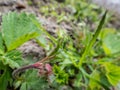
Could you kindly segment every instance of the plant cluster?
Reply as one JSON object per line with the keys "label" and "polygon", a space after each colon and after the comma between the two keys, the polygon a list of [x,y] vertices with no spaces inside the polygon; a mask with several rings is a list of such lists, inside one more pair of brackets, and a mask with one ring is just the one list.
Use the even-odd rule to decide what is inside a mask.
{"label": "plant cluster", "polygon": [[[51,35],[46,31],[35,17],[34,15],[23,13],[10,12],[7,14],[3,15],[2,20],[0,35],[0,86],[0,90],[5,90],[8,88],[24,90],[41,90],[39,89],[46,90],[50,89],[57,90],[65,90],[63,89],[69,90],[67,89],[74,90],[109,90],[112,88],[118,88],[120,85],[119,83],[120,79],[120,62],[119,64],[120,56],[120,32],[117,31],[109,28],[102,28],[104,24],[106,18],[107,12],[104,13],[95,32],[91,32],[87,30],[80,31],[80,30],[76,31],[73,35],[74,39],[70,36],[64,31],[60,30],[55,34],[57,34],[57,38],[56,38]],[[47,56],[41,60],[36,62],[32,62],[32,63],[28,60],[23,60],[22,55],[22,54],[17,48],[27,41],[31,40],[32,39],[36,40],[36,42],[46,50],[47,54]],[[84,29],[87,26],[83,26]],[[48,38],[49,40],[45,39]]]}

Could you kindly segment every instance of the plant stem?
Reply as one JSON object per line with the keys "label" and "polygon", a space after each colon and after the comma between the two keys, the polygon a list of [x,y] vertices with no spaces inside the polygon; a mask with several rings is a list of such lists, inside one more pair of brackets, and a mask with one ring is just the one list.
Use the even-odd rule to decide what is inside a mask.
{"label": "plant stem", "polygon": [[39,63],[44,63],[49,60],[53,58],[55,56],[46,56],[46,57],[39,61],[33,64],[27,65],[17,69],[13,71],[12,75],[14,79],[17,79],[19,76],[18,77],[19,73],[20,73],[28,69],[33,69],[31,68],[40,69],[38,67],[34,66],[34,64]]}
{"label": "plant stem", "polygon": [[85,59],[88,53],[92,47],[96,40],[104,24],[107,12],[108,11],[106,11],[103,16],[100,22],[94,35],[90,42],[86,48],[78,64],[79,69],[82,65],[83,63],[83,62]]}
{"label": "plant stem", "polygon": [[34,24],[42,31],[50,38],[50,41],[51,39],[54,43],[55,45],[57,43],[56,39],[46,31],[38,21],[31,19]]}

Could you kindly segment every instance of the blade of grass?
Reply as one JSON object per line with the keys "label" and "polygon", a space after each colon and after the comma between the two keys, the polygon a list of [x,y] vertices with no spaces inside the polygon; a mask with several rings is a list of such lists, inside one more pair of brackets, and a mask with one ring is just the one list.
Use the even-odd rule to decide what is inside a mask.
{"label": "blade of grass", "polygon": [[100,85],[106,90],[110,90],[110,88],[106,85],[99,81],[94,78],[92,78],[88,73],[87,74],[83,68],[80,68],[80,70],[83,74],[84,75],[88,78],[91,79]]}
{"label": "blade of grass", "polygon": [[57,42],[55,38],[47,32],[37,20],[35,20],[31,19],[34,24],[42,31],[51,39],[49,40],[53,40],[51,41],[56,45]]}
{"label": "blade of grass", "polygon": [[79,69],[82,65],[82,64],[86,57],[88,53],[92,47],[96,40],[104,24],[107,12],[108,11],[106,11],[103,16],[100,22],[94,35],[90,42],[86,48],[78,64]]}

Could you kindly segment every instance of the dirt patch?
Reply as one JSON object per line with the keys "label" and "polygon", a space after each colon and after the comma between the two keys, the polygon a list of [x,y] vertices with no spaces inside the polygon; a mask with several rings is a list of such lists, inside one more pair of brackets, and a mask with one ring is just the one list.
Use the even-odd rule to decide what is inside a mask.
{"label": "dirt patch", "polygon": [[24,58],[30,56],[34,57],[33,58],[33,60],[38,60],[36,59],[40,60],[46,56],[45,50],[37,44],[35,40],[31,40],[27,42],[23,44],[23,45],[18,48],[18,50],[22,51],[23,55]]}

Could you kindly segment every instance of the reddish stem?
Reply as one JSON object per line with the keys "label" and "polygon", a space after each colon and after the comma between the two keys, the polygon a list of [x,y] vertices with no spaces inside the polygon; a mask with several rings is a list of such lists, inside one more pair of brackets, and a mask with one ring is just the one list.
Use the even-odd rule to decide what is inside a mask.
{"label": "reddish stem", "polygon": [[41,67],[45,62],[46,61],[54,57],[55,56],[50,56],[48,57],[48,56],[39,61],[33,64],[24,66],[15,70],[14,70],[12,74],[13,78],[17,78],[19,73],[20,73],[28,69],[35,68],[36,69],[40,69],[40,65]]}

